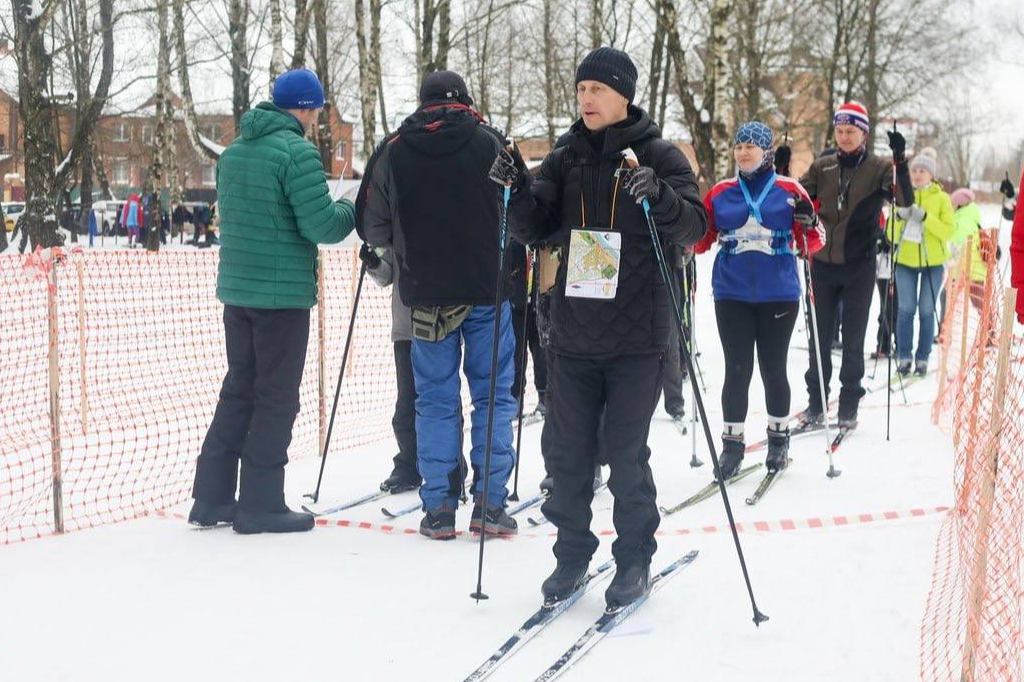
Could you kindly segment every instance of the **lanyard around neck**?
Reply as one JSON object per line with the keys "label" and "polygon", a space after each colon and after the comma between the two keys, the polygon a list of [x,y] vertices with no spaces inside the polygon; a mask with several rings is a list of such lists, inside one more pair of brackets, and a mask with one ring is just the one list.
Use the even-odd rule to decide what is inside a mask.
{"label": "lanyard around neck", "polygon": [[761,210],[761,206],[774,185],[776,177],[776,173],[772,170],[768,177],[765,185],[756,201],[753,200],[750,192],[742,176],[738,176],[739,184],[751,215],[753,215],[759,224],[763,224]]}

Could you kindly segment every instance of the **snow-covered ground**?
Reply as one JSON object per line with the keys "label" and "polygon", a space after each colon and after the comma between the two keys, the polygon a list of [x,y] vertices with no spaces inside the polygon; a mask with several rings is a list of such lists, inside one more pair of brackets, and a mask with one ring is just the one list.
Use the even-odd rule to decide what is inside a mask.
{"label": "snow-covered ground", "polygon": [[[477,604],[468,596],[475,586],[477,545],[467,534],[450,543],[431,542],[413,533],[385,532],[377,504],[346,511],[310,533],[292,536],[236,536],[228,528],[197,532],[172,515],[187,513],[187,505],[155,517],[0,548],[0,681],[47,680],[410,680],[459,682],[487,657],[539,605],[541,581],[552,568],[550,526],[532,529],[521,516],[519,538],[487,543],[483,585],[491,600]],[[791,470],[756,508],[742,502],[757,483],[752,478],[729,489],[759,607],[771,620],[756,629],[720,497],[662,520],[655,571],[692,548],[701,550],[697,560],[565,676],[567,680],[635,680],[903,682],[917,678],[920,621],[931,576],[935,541],[942,513],[879,521],[877,513],[932,509],[952,503],[952,446],[928,419],[936,381],[931,377],[892,397],[892,441],[886,441],[886,392],[880,388],[864,398],[860,427],[836,454],[840,478],[828,480],[823,436],[793,440]],[[494,681],[531,680],[558,657],[603,609],[603,586],[590,593],[493,676]],[[696,471],[687,466],[693,446],[660,411],[653,421],[650,442],[660,505],[676,503],[710,480],[709,464]],[[393,442],[331,454],[322,499],[342,500],[371,492],[390,470]],[[719,433],[722,363],[707,282],[711,258],[704,257],[696,323],[713,434]],[[542,475],[539,424],[524,431],[520,493],[533,494]],[[315,484],[318,460],[309,456],[288,466],[289,501],[296,508]],[[794,347],[789,368],[795,411],[804,407],[806,355]],[[760,439],[765,423],[762,386],[754,373],[747,440]],[[595,499],[595,529],[611,529],[611,496],[605,491]],[[796,520],[798,529],[757,532],[748,522]],[[887,365],[868,362],[866,384],[882,386]],[[404,507],[416,499],[411,492],[387,501],[390,508]],[[417,527],[418,513],[391,522],[400,529]],[[611,538],[604,536],[596,559],[608,558]],[[800,529],[807,519],[825,519],[823,529]],[[366,522],[367,528],[338,527],[337,519]],[[698,436],[697,454],[707,462],[707,444]],[[798,324],[793,345],[806,345],[804,332]],[[458,522],[465,529],[470,511],[462,508]],[[829,523],[837,515],[849,519],[847,526]],[[873,522],[861,522],[860,514],[876,513]],[[866,345],[873,348],[874,322]]]}

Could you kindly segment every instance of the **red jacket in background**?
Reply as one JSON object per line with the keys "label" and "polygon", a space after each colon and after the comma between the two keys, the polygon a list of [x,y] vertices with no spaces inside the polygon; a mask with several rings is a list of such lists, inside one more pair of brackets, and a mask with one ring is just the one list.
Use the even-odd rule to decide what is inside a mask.
{"label": "red jacket in background", "polygon": [[[1017,290],[1016,309],[1019,323],[1024,324],[1024,202],[1018,197],[1012,229],[1010,250],[1011,268],[1011,286]],[[1024,184],[1024,172],[1022,172],[1021,182],[1018,186],[1019,192]]]}

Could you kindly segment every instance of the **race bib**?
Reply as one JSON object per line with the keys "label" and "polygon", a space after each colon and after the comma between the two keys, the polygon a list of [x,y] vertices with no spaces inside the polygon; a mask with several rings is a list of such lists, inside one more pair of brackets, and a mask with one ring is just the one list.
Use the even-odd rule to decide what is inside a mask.
{"label": "race bib", "polygon": [[621,233],[606,230],[572,229],[571,234],[566,274],[565,297],[607,300],[615,299],[619,275],[621,253]]}

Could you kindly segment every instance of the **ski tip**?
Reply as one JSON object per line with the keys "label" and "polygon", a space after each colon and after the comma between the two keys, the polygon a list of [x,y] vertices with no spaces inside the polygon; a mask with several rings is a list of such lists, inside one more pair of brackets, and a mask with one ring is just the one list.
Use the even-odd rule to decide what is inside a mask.
{"label": "ski tip", "polygon": [[301,505],[301,509],[305,512],[311,514],[315,516],[320,516],[320,514],[309,507],[309,506],[305,505]]}
{"label": "ski tip", "polygon": [[381,507],[381,513],[386,517],[390,519],[398,518],[397,517],[397,515],[393,513],[385,507]]}
{"label": "ski tip", "polygon": [[749,497],[745,499],[745,504],[749,505],[747,506],[752,506],[756,504],[757,500]]}
{"label": "ski tip", "polygon": [[527,517],[527,521],[531,526],[536,527],[542,525],[544,525],[544,522],[538,520],[532,517]]}

